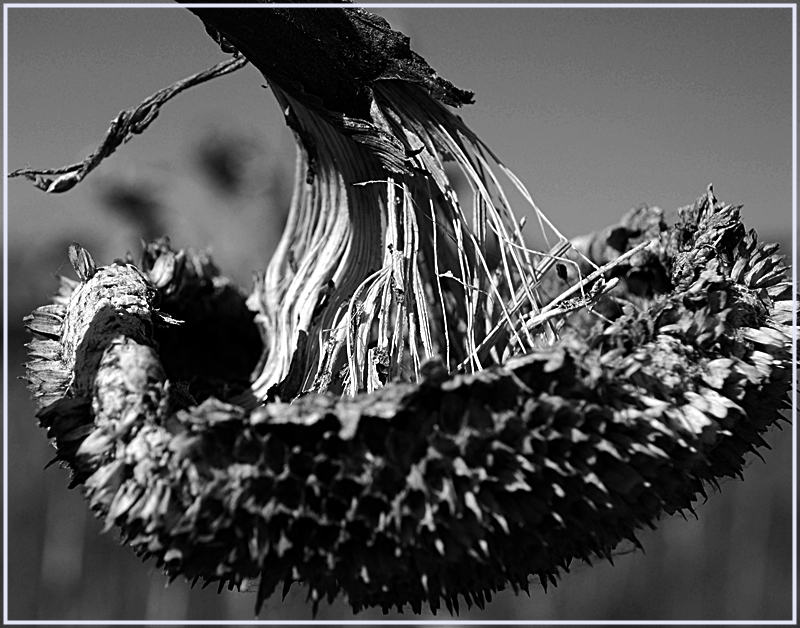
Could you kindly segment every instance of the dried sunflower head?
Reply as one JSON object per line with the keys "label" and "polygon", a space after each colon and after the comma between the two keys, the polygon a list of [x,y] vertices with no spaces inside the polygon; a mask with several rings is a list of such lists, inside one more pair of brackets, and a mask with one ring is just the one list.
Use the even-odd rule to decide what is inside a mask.
{"label": "dried sunflower head", "polygon": [[[719,477],[741,474],[746,453],[766,444],[760,435],[779,419],[790,384],[792,289],[779,256],[742,227],[737,208],[716,202],[711,188],[668,229],[658,211],[640,207],[608,230],[580,242],[583,261],[538,209],[520,183],[446,106],[466,103],[470,96],[438,77],[385,22],[362,11],[308,13],[193,10],[209,21],[210,31],[225,48],[258,60],[261,46],[279,46],[262,69],[298,138],[296,181],[288,225],[278,250],[247,303],[203,254],[172,250],[166,240],[148,245],[140,270],[129,261],[98,268],[79,246],[69,253],[82,282],[66,282],[54,305],[38,308],[26,321],[34,335],[27,377],[43,408],[37,416],[96,513],[142,556],[154,558],[169,574],[236,586],[260,576],[258,606],[281,583],[306,582],[313,605],[343,593],[355,611],[371,606],[458,611],[458,599],[481,606],[503,587],[526,590],[532,574],[551,584],[572,560],[604,556],[663,514],[686,509]],[[363,42],[381,64],[334,53],[325,62],[348,80],[317,73],[303,83],[308,58],[293,57],[293,47],[313,45],[307,26],[323,14]],[[601,298],[613,285],[601,277],[611,264],[623,299],[603,303],[612,322],[559,338],[554,322]],[[504,185],[532,207],[545,244],[539,253],[527,247]],[[265,346],[252,381],[242,381],[258,347],[253,312]],[[458,198],[446,162],[462,172],[470,191]],[[274,21],[276,40],[259,38],[265,16]],[[319,30],[318,49],[327,51],[335,29]],[[202,379],[203,388],[174,381]]]}

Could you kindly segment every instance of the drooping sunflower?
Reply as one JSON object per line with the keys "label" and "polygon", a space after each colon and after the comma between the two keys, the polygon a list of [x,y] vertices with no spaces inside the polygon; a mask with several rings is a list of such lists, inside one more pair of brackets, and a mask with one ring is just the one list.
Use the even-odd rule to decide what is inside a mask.
{"label": "drooping sunflower", "polygon": [[[100,268],[77,243],[69,252],[81,282],[65,280],[55,302],[32,312],[28,378],[41,406],[39,419],[94,510],[142,556],[154,558],[169,574],[233,585],[259,580],[259,605],[280,583],[305,582],[314,605],[343,593],[356,611],[369,606],[458,609],[458,598],[480,605],[505,586],[526,590],[531,574],[551,583],[573,560],[604,556],[664,512],[688,509],[707,484],[741,472],[745,453],[765,444],[760,435],[779,419],[790,387],[793,290],[775,246],[762,244],[740,224],[739,208],[719,203],[710,189],[667,227],[659,211],[643,208],[590,239],[571,243],[553,227],[521,184],[451,109],[471,102],[471,95],[438,76],[385,21],[360,9],[193,9],[219,44],[242,57],[224,68],[252,62],[266,78],[297,139],[298,151],[289,221],[274,257],[247,297],[220,274],[206,254],[173,250],[166,240],[149,243],[138,266],[131,259]],[[47,191],[66,191],[123,139],[150,124],[165,96],[160,92],[110,130],[118,143],[75,171],[21,172]],[[529,249],[509,198],[509,186],[534,209],[547,250]],[[471,192],[461,199],[453,188],[451,167],[461,172]]]}

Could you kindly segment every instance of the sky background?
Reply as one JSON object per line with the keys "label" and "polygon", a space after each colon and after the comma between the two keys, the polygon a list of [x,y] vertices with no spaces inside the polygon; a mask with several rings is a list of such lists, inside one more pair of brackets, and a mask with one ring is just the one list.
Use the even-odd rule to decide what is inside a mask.
{"label": "sky background", "polygon": [[[444,77],[475,94],[475,104],[460,110],[461,117],[525,183],[539,207],[569,237],[615,223],[627,209],[644,202],[669,212],[694,201],[713,182],[718,199],[744,206],[742,219],[765,239],[792,243],[792,26],[790,9],[494,8],[454,9],[389,9],[377,11],[411,38],[411,45]],[[167,104],[148,132],[134,138],[70,193],[48,196],[19,179],[8,181],[10,372],[10,468],[12,608],[19,618],[61,619],[70,618],[252,618],[252,596],[202,595],[178,582],[167,590],[152,564],[144,566],[110,534],[101,536],[78,491],[64,491],[66,473],[55,468],[41,470],[51,455],[23,386],[14,380],[24,359],[21,317],[48,298],[55,288],[54,273],[73,274],[66,257],[68,243],[78,239],[103,265],[131,250],[138,254],[140,233],[130,219],[107,209],[108,186],[129,186],[157,196],[164,228],[177,246],[210,247],[223,271],[249,289],[251,272],[266,265],[279,235],[279,216],[291,190],[295,143],[270,92],[253,66],[186,92]],[[485,613],[462,613],[462,619],[787,619],[790,599],[791,442],[787,432],[766,436],[774,450],[747,470],[748,482],[725,485],[699,512],[699,522],[668,518],[657,532],[641,535],[648,554],[620,557],[616,567],[579,568],[550,593],[532,592],[533,600],[505,595]],[[169,3],[165,9],[10,9],[8,20],[8,171],[25,166],[56,167],[80,161],[98,145],[114,116],[161,88],[227,58],[206,34],[201,22],[186,10]],[[234,198],[205,183],[197,164],[197,151],[218,132],[247,145],[248,180],[261,182]],[[266,608],[271,618],[311,618],[302,595],[293,590],[286,604],[272,599]],[[319,618],[348,618],[347,610],[337,605]],[[380,611],[356,619],[382,619]]]}
{"label": "sky background", "polygon": [[[628,208],[643,202],[669,211],[693,201],[712,182],[720,200],[745,205],[744,222],[763,233],[785,232],[791,223],[792,147],[791,13],[789,9],[504,8],[431,9],[380,10],[444,78],[476,93],[476,103],[461,110],[462,117],[524,182],[539,206],[569,237],[614,223]],[[225,58],[192,14],[176,6],[170,9],[11,9],[9,15],[8,140],[9,170],[24,166],[55,167],[82,160],[100,140],[113,116],[157,90]],[[211,245],[226,257],[227,224],[197,225],[196,216],[216,202],[193,178],[187,153],[210,126],[234,129],[258,141],[271,168],[284,167],[290,179],[294,144],[274,101],[254,67],[248,68],[185,93],[167,105],[150,131],[126,144],[82,185],[65,195],[46,196],[19,179],[9,182],[9,228],[12,239],[43,238],[53,233],[102,240],[123,249],[137,246],[136,236],[96,209],[98,181],[106,175],[149,179],[168,191],[170,235],[184,245]],[[252,269],[268,261],[269,241]]]}

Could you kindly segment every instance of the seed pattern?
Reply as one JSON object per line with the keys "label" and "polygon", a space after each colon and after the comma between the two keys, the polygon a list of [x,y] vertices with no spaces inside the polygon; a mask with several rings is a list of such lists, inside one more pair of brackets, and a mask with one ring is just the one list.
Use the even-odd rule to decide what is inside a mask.
{"label": "seed pattern", "polygon": [[[355,611],[371,606],[458,611],[460,601],[481,607],[504,587],[527,591],[529,576],[538,575],[543,586],[554,585],[573,560],[607,557],[625,538],[637,544],[636,530],[653,525],[661,514],[689,510],[706,487],[727,476],[741,476],[746,454],[767,445],[761,435],[780,420],[791,384],[792,287],[776,246],[763,244],[741,225],[738,207],[718,203],[710,191],[682,211],[677,226],[661,228],[658,261],[672,285],[668,292],[629,302],[616,320],[563,334],[557,343],[474,373],[449,373],[442,363],[422,362],[419,382],[387,383],[370,393],[353,396],[307,393],[290,404],[278,400],[253,409],[228,401],[235,392],[221,383],[197,400],[185,385],[167,378],[168,342],[157,348],[153,336],[179,329],[170,308],[179,302],[186,311],[225,300],[227,311],[245,306],[222,293],[197,289],[217,273],[208,259],[191,251],[175,253],[164,243],[149,246],[142,272],[128,263],[102,267],[85,283],[64,283],[54,305],[38,307],[25,321],[36,338],[29,345],[28,381],[42,408],[37,417],[96,514],[142,557],[151,558],[170,575],[235,587],[258,579],[258,606],[283,582],[284,593],[295,580],[306,583],[312,605],[344,595]],[[72,383],[79,349],[87,343],[100,352],[93,386]],[[94,323],[108,302],[120,313],[116,325]],[[151,280],[156,282],[165,314],[153,309]],[[384,363],[386,354],[375,354],[375,365]]]}

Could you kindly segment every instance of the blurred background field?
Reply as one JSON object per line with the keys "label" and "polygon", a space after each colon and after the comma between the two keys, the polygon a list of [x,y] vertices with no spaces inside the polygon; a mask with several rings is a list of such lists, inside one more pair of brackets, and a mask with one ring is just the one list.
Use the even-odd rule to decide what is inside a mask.
{"label": "blurred background field", "polygon": [[[391,9],[381,11],[443,77],[476,92],[476,103],[459,114],[522,179],[543,211],[570,237],[613,223],[629,208],[643,202],[671,211],[694,200],[712,182],[720,200],[743,205],[743,220],[765,240],[780,242],[785,253],[791,252],[791,12],[777,9]],[[25,335],[21,320],[56,289],[55,274],[74,275],[67,260],[68,243],[78,239],[102,265],[130,250],[138,258],[140,238],[169,234],[176,246],[209,247],[222,270],[249,291],[251,272],[266,265],[281,232],[291,191],[294,142],[271,95],[253,67],[188,92],[169,103],[150,130],[123,147],[81,185],[65,195],[47,196],[18,179],[8,185],[8,576],[8,618],[34,620],[251,620],[256,596],[172,583],[117,543],[114,532],[103,534],[77,491],[66,491],[67,471],[44,467],[53,454],[34,418],[35,410],[22,381]],[[463,608],[454,620],[786,620],[792,613],[792,428],[767,433],[766,465],[754,457],[743,482],[731,480],[696,509],[699,519],[671,517],[639,536],[647,553],[621,554],[610,564],[578,565],[546,594],[533,582],[530,597],[504,592],[483,611]],[[225,58],[185,9],[11,9],[8,22],[8,167],[55,167],[82,160],[99,142],[111,118],[158,89]],[[259,618],[273,620],[310,620],[303,587],[294,584],[286,600],[269,599]],[[317,619],[434,619],[370,611],[354,616],[343,601],[321,606]]]}

